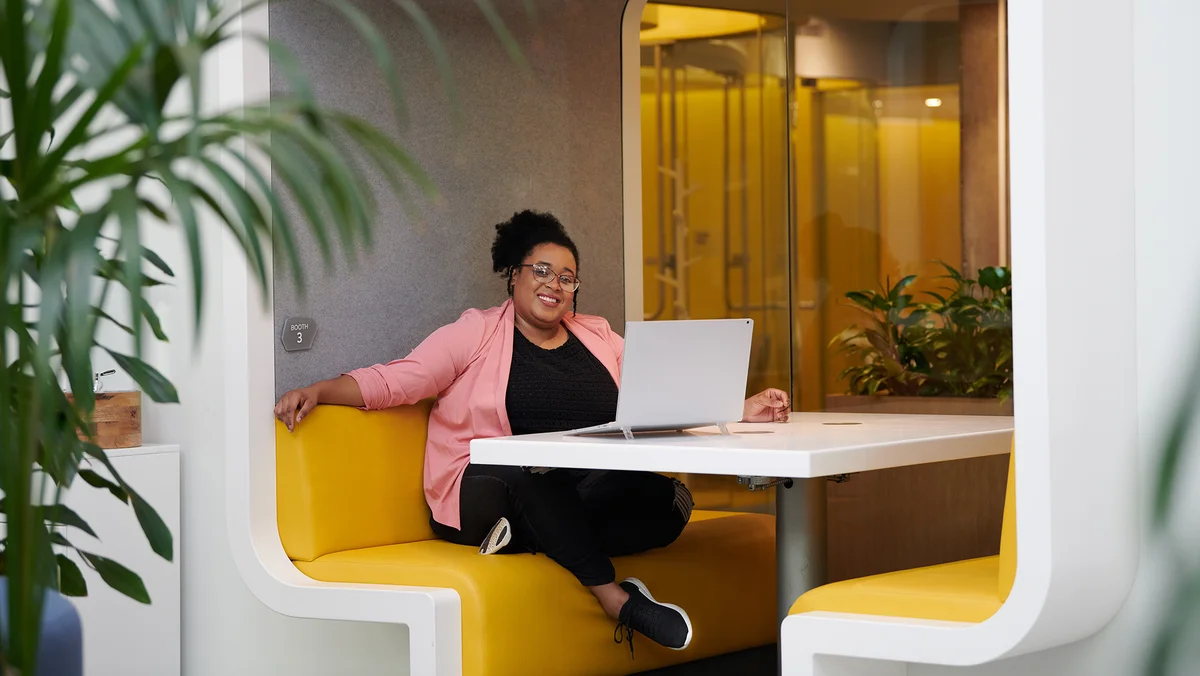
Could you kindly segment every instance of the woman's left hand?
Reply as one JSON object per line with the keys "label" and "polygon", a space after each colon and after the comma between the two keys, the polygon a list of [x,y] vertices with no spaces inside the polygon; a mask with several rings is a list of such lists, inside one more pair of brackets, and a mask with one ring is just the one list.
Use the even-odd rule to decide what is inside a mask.
{"label": "woman's left hand", "polygon": [[769,388],[745,400],[742,422],[786,422],[789,416],[790,408],[790,401],[787,393],[779,389]]}

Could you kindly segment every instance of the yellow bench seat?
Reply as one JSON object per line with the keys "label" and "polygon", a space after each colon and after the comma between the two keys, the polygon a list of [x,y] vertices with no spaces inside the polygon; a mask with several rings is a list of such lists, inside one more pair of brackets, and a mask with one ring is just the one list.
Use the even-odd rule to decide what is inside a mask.
{"label": "yellow bench seat", "polygon": [[790,614],[820,611],[964,622],[981,622],[995,613],[1003,603],[997,589],[1000,561],[999,556],[986,557],[847,580],[822,586],[802,595],[791,608]]}
{"label": "yellow bench seat", "polygon": [[568,572],[541,554],[482,556],[473,548],[432,540],[331,553],[309,562],[294,562],[307,576],[323,581],[427,586],[454,588],[462,599],[464,670],[466,674],[515,674],[553,673],[569,664],[571,674],[624,674],[770,643],[776,634],[774,599],[774,522],[772,516],[698,511],[680,539],[668,548],[614,559],[619,578],[634,576],[644,580],[656,597],[685,607],[695,629],[693,645],[684,653],[665,650],[642,637],[637,637],[633,662],[626,646],[613,643],[614,622],[607,618],[591,594]]}
{"label": "yellow bench seat", "polygon": [[433,536],[422,490],[422,469],[430,403],[371,412],[321,405],[292,433],[277,425],[277,512],[281,543],[297,569],[309,577],[324,582],[384,584],[455,589],[461,599],[463,676],[526,676],[532,674],[626,674],[769,644],[777,639],[774,518],[768,515],[696,511],[681,537],[669,547],[613,560],[619,577],[640,577],[658,598],[684,607],[693,621],[694,639],[686,651],[667,651],[643,637],[635,637],[635,658],[631,661],[628,646],[613,643],[615,623],[607,618],[591,594],[569,573],[542,554],[481,556],[475,548],[450,544]]}

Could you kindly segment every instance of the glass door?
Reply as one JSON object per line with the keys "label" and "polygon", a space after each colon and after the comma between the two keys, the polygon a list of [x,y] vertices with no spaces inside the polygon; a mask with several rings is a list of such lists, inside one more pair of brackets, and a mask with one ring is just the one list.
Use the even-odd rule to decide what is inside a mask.
{"label": "glass door", "polygon": [[[791,391],[791,321],[788,198],[788,38],[785,1],[757,3],[778,11],[752,12],[656,3],[648,5],[643,16],[641,39],[644,311],[646,320],[752,318],[755,324],[747,393],[773,386]],[[770,508],[771,495],[738,489],[732,477],[688,477],[700,507]]]}

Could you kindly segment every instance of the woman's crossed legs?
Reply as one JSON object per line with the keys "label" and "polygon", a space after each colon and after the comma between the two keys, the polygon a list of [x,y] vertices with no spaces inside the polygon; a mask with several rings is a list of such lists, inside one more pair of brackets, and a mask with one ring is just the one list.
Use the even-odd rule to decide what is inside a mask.
{"label": "woman's crossed legs", "polygon": [[461,529],[454,529],[433,521],[433,528],[438,537],[458,544],[480,546],[503,518],[512,529],[510,541],[501,553],[542,552],[572,573],[595,595],[608,615],[629,630],[634,629],[667,646],[682,650],[691,640],[691,621],[681,609],[654,601],[640,581],[630,579],[618,584],[610,557],[638,553],[669,545],[678,538],[691,515],[692,499],[685,486],[672,478],[648,472],[553,470],[540,473],[517,467],[469,465],[461,483],[460,511]]}

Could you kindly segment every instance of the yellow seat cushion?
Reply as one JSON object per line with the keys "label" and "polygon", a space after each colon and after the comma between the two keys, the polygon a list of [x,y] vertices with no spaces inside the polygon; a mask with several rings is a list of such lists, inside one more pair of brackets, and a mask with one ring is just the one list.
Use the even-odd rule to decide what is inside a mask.
{"label": "yellow seat cushion", "polygon": [[888,573],[824,585],[802,595],[789,610],[789,615],[820,611],[963,622],[982,622],[995,614],[1007,599],[1014,583],[1017,563],[1016,522],[1015,453],[1011,453],[1008,475],[999,555]]}
{"label": "yellow seat cushion", "polygon": [[819,587],[802,595],[790,609],[790,614],[820,611],[964,622],[982,622],[995,613],[1003,603],[997,588],[1000,563],[998,555],[847,580]]}
{"label": "yellow seat cushion", "polygon": [[774,521],[770,515],[697,512],[681,537],[669,547],[614,560],[619,580],[631,576],[643,579],[657,599],[681,605],[689,614],[694,625],[694,641],[687,651],[668,651],[637,635],[633,662],[627,646],[613,643],[614,622],[607,617],[589,592],[569,573],[543,555],[526,554],[482,556],[473,548],[432,540],[366,548],[327,554],[310,561],[294,563],[307,576],[323,581],[448,587],[457,590],[462,601],[464,675],[485,676],[564,673],[579,674],[625,674],[772,643],[776,640]]}
{"label": "yellow seat cushion", "polygon": [[427,423],[432,401],[370,412],[340,406],[317,406],[292,433],[281,423],[276,424],[276,494],[279,535],[286,552],[292,560],[312,560],[328,553],[381,545],[434,539],[422,485]]}

